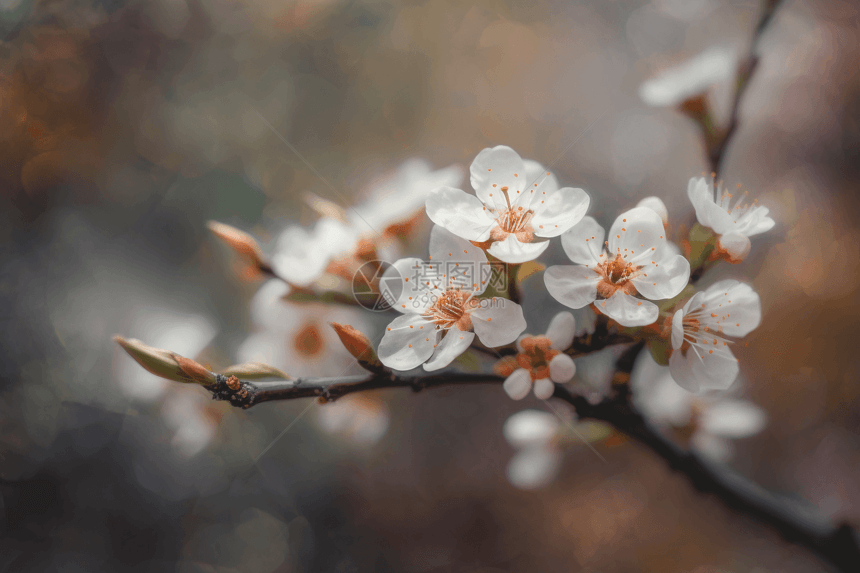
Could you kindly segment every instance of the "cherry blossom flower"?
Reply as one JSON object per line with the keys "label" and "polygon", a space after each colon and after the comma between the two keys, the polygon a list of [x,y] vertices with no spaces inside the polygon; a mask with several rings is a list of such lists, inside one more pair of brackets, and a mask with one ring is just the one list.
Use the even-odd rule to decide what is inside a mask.
{"label": "cherry blossom flower", "polygon": [[309,203],[322,217],[311,230],[296,226],[288,227],[278,239],[275,253],[270,260],[278,275],[293,285],[306,287],[318,280],[326,273],[350,280],[363,262],[380,258],[380,250],[384,250],[385,258],[394,259],[399,255],[395,239],[409,232],[420,220],[425,201],[431,190],[444,185],[458,185],[463,179],[462,167],[456,165],[434,171],[425,160],[411,159],[403,163],[396,172],[374,183],[366,200],[347,209],[315,196],[309,196]]}
{"label": "cherry blossom flower", "polygon": [[775,223],[768,215],[768,208],[758,205],[758,201],[747,202],[748,193],[744,192],[735,200],[733,194],[719,184],[715,186],[713,181],[703,177],[697,178],[690,178],[688,186],[688,196],[695,209],[698,222],[702,225],[711,228],[718,236],[718,248],[727,255],[732,262],[739,262],[745,258],[751,247],[749,237],[771,230]]}
{"label": "cherry blossom flower", "polygon": [[694,393],[710,389],[726,389],[734,382],[739,371],[738,363],[730,348],[731,341],[727,337],[742,337],[756,328],[761,323],[761,303],[758,294],[748,285],[732,280],[726,280],[716,283],[704,291],[698,292],[680,309],[675,312],[671,322],[671,343],[673,349],[669,364],[673,377],[681,387]]}
{"label": "cherry blossom flower", "polygon": [[554,317],[549,326],[545,336],[537,336],[523,335],[517,342],[519,353],[514,357],[505,357],[497,363],[495,370],[501,375],[507,377],[503,385],[504,389],[512,399],[519,400],[527,396],[532,387],[536,398],[547,399],[553,394],[555,388],[554,383],[569,383],[576,373],[576,367],[572,358],[562,352],[572,344],[575,332],[575,320],[570,312],[561,312]]}
{"label": "cherry blossom flower", "polygon": [[729,47],[713,47],[679,65],[666,70],[641,85],[639,91],[640,98],[647,104],[656,107],[667,107],[676,106],[693,97],[704,94],[714,85],[722,83],[730,84],[730,79],[735,72],[737,60],[735,50]]}
{"label": "cherry blossom flower", "polygon": [[644,353],[637,363],[631,379],[634,404],[651,422],[659,427],[670,427],[681,437],[687,438],[695,449],[715,461],[727,461],[733,455],[733,447],[730,440],[746,438],[758,433],[766,426],[767,414],[756,405],[723,392],[698,395],[692,393],[679,386],[669,368],[658,365],[648,353]]}
{"label": "cherry blossom flower", "polygon": [[426,201],[427,214],[432,221],[464,239],[484,244],[490,254],[507,263],[515,264],[535,259],[548,247],[548,238],[559,236],[581,220],[588,208],[591,199],[581,188],[560,188],[555,177],[535,161],[523,161],[515,151],[504,145],[480,151],[470,167],[471,183],[477,197],[450,186],[443,186],[435,190]]}
{"label": "cherry blossom flower", "polygon": [[335,322],[349,324],[362,331],[369,331],[371,326],[365,313],[353,308],[322,303],[298,303],[285,300],[292,288],[276,279],[272,279],[263,284],[251,301],[250,312],[255,331],[239,346],[237,363],[260,362],[274,366],[293,376],[338,376],[363,370],[344,347],[330,323]]}
{"label": "cherry blossom flower", "polygon": [[[446,366],[468,348],[476,335],[485,346],[492,347],[501,346],[515,341],[525,328],[526,324],[521,307],[512,301],[498,297],[479,299],[487,286],[482,270],[488,261],[483,251],[439,226],[433,226],[430,239],[430,262],[426,263],[416,258],[401,259],[385,272],[383,281],[399,277],[403,288],[393,307],[403,314],[388,325],[378,348],[378,355],[382,363],[397,370],[409,370],[423,364],[426,371],[436,370]],[[472,274],[458,274],[458,268]]]}
{"label": "cherry blossom flower", "polygon": [[562,426],[560,420],[551,413],[532,409],[518,412],[507,419],[503,426],[503,434],[509,444],[518,450],[509,463],[507,470],[508,481],[517,488],[526,490],[539,488],[548,485],[556,476],[561,466],[562,451],[558,444],[559,431]]}
{"label": "cherry blossom flower", "polygon": [[656,212],[660,217],[663,222],[664,228],[668,227],[669,224],[668,211],[663,201],[659,198],[655,196],[649,196],[639,201],[636,206],[648,208]]}
{"label": "cherry blossom flower", "polygon": [[554,298],[563,304],[575,309],[594,303],[597,309],[624,326],[644,326],[656,321],[659,313],[657,305],[647,300],[638,299],[635,295],[640,294],[647,299],[656,300],[672,298],[681,292],[688,282],[690,271],[690,264],[684,257],[673,252],[665,238],[662,220],[654,210],[644,207],[637,207],[619,215],[610,230],[608,241],[604,241],[605,230],[592,218],[586,217],[562,236],[562,245],[569,258],[578,265],[554,266],[546,270],[544,278],[547,289]]}

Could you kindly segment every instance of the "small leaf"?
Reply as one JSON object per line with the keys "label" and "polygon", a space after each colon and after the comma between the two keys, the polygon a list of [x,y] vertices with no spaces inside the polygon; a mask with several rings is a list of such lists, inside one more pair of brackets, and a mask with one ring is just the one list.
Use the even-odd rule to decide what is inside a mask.
{"label": "small leaf", "polygon": [[352,356],[356,358],[362,366],[371,371],[381,369],[382,365],[378,358],[370,340],[367,336],[358,330],[351,326],[332,322],[331,325],[337,333],[341,341]]}
{"label": "small leaf", "polygon": [[206,385],[214,384],[217,380],[216,375],[200,364],[192,359],[187,358],[174,353],[170,353],[177,362],[181,370],[194,381]]}
{"label": "small leaf", "polygon": [[226,376],[235,376],[239,378],[251,380],[256,380],[268,378],[277,378],[289,380],[291,377],[282,371],[272,366],[258,362],[248,362],[250,363],[237,364],[225,369],[220,373]]}
{"label": "small leaf", "polygon": [[137,339],[126,339],[116,334],[113,339],[136,361],[146,370],[155,375],[166,379],[184,383],[197,382],[182,369],[174,354],[168,351],[150,346]]}
{"label": "small leaf", "polygon": [[214,221],[208,221],[207,226],[213,234],[225,243],[235,252],[244,258],[253,266],[259,268],[267,267],[268,264],[257,241],[250,235],[234,227]]}

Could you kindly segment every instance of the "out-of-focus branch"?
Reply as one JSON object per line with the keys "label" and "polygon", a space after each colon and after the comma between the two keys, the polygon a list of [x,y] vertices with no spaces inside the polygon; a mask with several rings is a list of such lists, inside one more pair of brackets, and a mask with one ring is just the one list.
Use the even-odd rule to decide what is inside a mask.
{"label": "out-of-focus branch", "polygon": [[746,59],[740,63],[736,79],[736,86],[728,123],[720,138],[709,147],[709,161],[712,172],[717,175],[721,173],[725,158],[727,148],[739,125],[739,110],[741,101],[759,62],[758,50],[764,33],[772,21],[782,0],[765,0],[764,7],[752,38],[749,51]]}

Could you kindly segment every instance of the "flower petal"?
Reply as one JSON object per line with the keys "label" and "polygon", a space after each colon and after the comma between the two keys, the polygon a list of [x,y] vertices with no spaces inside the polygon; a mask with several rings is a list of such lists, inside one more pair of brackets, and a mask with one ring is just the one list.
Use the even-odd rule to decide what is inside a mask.
{"label": "flower petal", "polygon": [[572,262],[582,265],[592,264],[598,261],[604,245],[605,231],[594,218],[585,215],[580,222],[561,235],[561,241],[565,252]]}
{"label": "flower petal", "polygon": [[[509,444],[516,448],[520,448],[539,445],[547,443],[556,435],[560,425],[558,417],[548,412],[532,409],[527,409],[516,413],[510,416],[503,425],[502,432]],[[523,368],[523,372],[529,372]]]}
{"label": "flower petal", "polygon": [[760,297],[750,285],[729,279],[717,282],[701,294],[700,301],[707,306],[702,310],[719,314],[719,323],[725,335],[737,337],[745,336],[760,325],[762,313]]}
{"label": "flower petal", "polygon": [[695,209],[698,222],[702,225],[711,228],[719,235],[730,231],[733,224],[731,216],[716,203],[713,184],[708,182],[704,177],[700,178],[693,177],[688,184],[688,196]]}
{"label": "flower petal", "polygon": [[514,234],[509,234],[503,241],[494,241],[488,250],[488,252],[502,261],[511,264],[517,264],[529,261],[535,259],[543,253],[549,245],[549,241],[540,241],[528,243],[524,243],[519,241]]}
{"label": "flower petal", "polygon": [[531,388],[532,384],[530,372],[525,369],[521,368],[516,370],[508,376],[503,384],[503,388],[512,400],[520,400],[527,396]]}
{"label": "flower petal", "polygon": [[427,371],[432,371],[437,370],[449,365],[452,361],[469,348],[470,344],[476,335],[472,332],[461,331],[456,328],[450,328],[437,346],[430,360],[425,363],[423,367]]}
{"label": "flower petal", "polygon": [[659,315],[659,309],[655,304],[626,294],[618,290],[609,298],[596,304],[599,310],[622,325],[628,327],[649,325],[655,322]]}
{"label": "flower petal", "polygon": [[767,415],[761,408],[745,400],[723,399],[706,408],[701,417],[701,425],[703,430],[707,432],[723,438],[736,439],[748,437],[756,434],[763,430],[767,421]]}
{"label": "flower petal", "polygon": [[751,243],[748,237],[743,234],[736,232],[731,232],[719,236],[717,242],[718,249],[726,253],[731,263],[738,263],[743,261],[747,256],[751,249]]}
{"label": "flower petal", "polygon": [[683,327],[684,309],[678,309],[674,314],[672,319],[671,342],[673,349],[676,350],[680,348],[683,344],[684,338],[684,329]]}
{"label": "flower petal", "polygon": [[429,246],[430,256],[430,263],[436,266],[439,275],[443,275],[446,282],[441,285],[443,289],[450,288],[459,288],[479,294],[483,293],[487,286],[482,279],[483,274],[490,270],[487,258],[483,250],[451,232],[443,227],[436,225],[431,231]]}
{"label": "flower petal", "polygon": [[378,347],[378,356],[384,365],[396,370],[412,370],[430,358],[434,351],[438,334],[433,324],[417,314],[407,314],[397,318],[390,323]]}
{"label": "flower petal", "polygon": [[484,241],[488,239],[491,231],[496,224],[494,219],[478,198],[468,194],[461,190],[443,186],[434,190],[426,199],[426,208],[428,216],[434,223],[467,240]]}
{"label": "flower petal", "polygon": [[555,478],[561,465],[561,454],[556,448],[532,447],[519,451],[510,461],[507,470],[507,478],[514,487],[525,490],[536,489],[548,485]]}
{"label": "flower petal", "polygon": [[499,297],[494,297],[490,299],[482,299],[478,308],[471,312],[471,317],[474,330],[483,344],[491,348],[505,345],[514,342],[526,327],[526,322],[520,305],[507,299]]}
{"label": "flower petal", "polygon": [[655,77],[641,84],[639,91],[640,98],[648,105],[658,107],[676,106],[693,97],[704,93],[713,85],[723,81],[728,81],[734,74],[737,63],[737,56],[734,49],[722,45],[711,48],[676,66],[667,69]]}
{"label": "flower petal", "polygon": [[655,196],[649,196],[639,201],[636,206],[641,207],[648,208],[656,212],[660,217],[663,222],[664,226],[668,225],[668,211],[663,201],[659,198]]}
{"label": "flower petal", "polygon": [[542,378],[535,381],[533,386],[534,394],[538,399],[545,400],[549,398],[554,394],[555,386],[551,380],[547,378]]}
{"label": "flower petal", "polygon": [[775,221],[771,218],[767,216],[770,210],[766,207],[760,206],[756,206],[745,213],[734,225],[734,231],[742,234],[748,237],[768,231],[775,225]]}
{"label": "flower petal", "polygon": [[289,227],[278,237],[276,251],[271,258],[271,262],[275,271],[289,283],[299,286],[308,286],[320,277],[325,271],[331,258],[327,252],[322,252],[315,241],[313,235],[305,229],[300,227]]}
{"label": "flower petal", "polygon": [[[479,199],[486,204],[500,207],[506,205],[501,189],[507,187],[508,196],[512,198],[517,197],[517,191],[522,191],[528,183],[524,163],[518,154],[509,147],[500,145],[493,148],[486,148],[480,152],[470,166],[471,183]],[[498,189],[498,193],[493,191]],[[492,192],[493,197],[489,197]]]}
{"label": "flower petal", "polygon": [[584,266],[574,265],[560,265],[548,268],[544,274],[544,281],[548,291],[557,301],[569,307],[576,309],[584,307],[594,302],[597,296],[597,285],[601,278],[596,272]]}
{"label": "flower petal", "polygon": [[653,300],[668,299],[678,295],[687,285],[690,274],[690,265],[687,259],[682,255],[676,255],[665,258],[655,265],[646,265],[647,277],[642,274],[636,276],[631,280],[638,292],[646,298]]}
{"label": "flower petal", "polygon": [[731,386],[737,377],[739,370],[737,361],[728,346],[693,344],[687,351],[685,356],[680,350],[673,351],[669,363],[670,371],[673,379],[683,388],[691,392],[699,393],[705,390],[714,389],[724,390]]}
{"label": "flower petal", "polygon": [[546,337],[552,342],[551,347],[556,350],[563,351],[567,349],[572,343],[575,336],[576,324],[575,317],[569,312],[563,311],[556,314],[551,321],[546,332]]}
{"label": "flower petal", "polygon": [[[439,293],[434,285],[422,285],[420,280],[422,277],[433,276],[427,266],[420,258],[405,258],[395,262],[384,272],[379,284],[380,291],[385,300],[396,310],[403,313],[419,313],[423,312],[432,305]],[[368,277],[369,281],[373,277]]]}
{"label": "flower petal", "polygon": [[542,237],[557,237],[581,221],[587,211],[590,204],[590,198],[585,191],[579,188],[573,188],[565,187],[555,192],[537,197],[531,202],[531,207],[535,212],[531,222],[535,235]]}
{"label": "flower petal", "polygon": [[663,249],[665,245],[665,231],[660,216],[651,209],[643,207],[637,207],[619,215],[611,227],[608,237],[609,256],[613,258],[618,254],[629,255],[628,259],[637,259],[641,261],[658,261],[664,256]]}
{"label": "flower petal", "polygon": [[565,354],[558,354],[550,360],[549,365],[550,377],[553,382],[565,384],[571,381],[575,375],[576,371],[576,366],[574,360],[569,356]]}

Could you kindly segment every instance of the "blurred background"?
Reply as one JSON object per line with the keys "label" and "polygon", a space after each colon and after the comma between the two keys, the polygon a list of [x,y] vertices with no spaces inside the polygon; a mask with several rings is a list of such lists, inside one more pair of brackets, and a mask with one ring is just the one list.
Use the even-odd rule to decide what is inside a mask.
{"label": "blurred background", "polygon": [[[222,368],[267,347],[274,365],[291,373],[352,369],[324,323],[332,319],[373,330],[386,322],[379,313],[282,306],[276,286],[248,273],[206,230],[206,220],[216,219],[253,233],[271,254],[288,224],[313,225],[318,216],[301,199],[308,191],[344,207],[365,200],[380,180],[410,158],[421,157],[434,169],[468,165],[481,148],[502,144],[552,167],[563,185],[584,188],[592,197],[590,213],[605,225],[646,195],[660,196],[677,226],[694,222],[686,180],[709,170],[697,125],[675,110],[647,106],[637,95],[643,81],[714,46],[745,55],[763,5],[747,0],[480,1],[310,0],[0,0],[0,315],[0,571],[334,572],[649,571],[824,571],[822,563],[695,490],[646,450],[615,435],[594,443],[606,463],[584,446],[567,448],[556,479],[545,487],[525,492],[509,484],[505,470],[515,451],[501,433],[506,418],[525,407],[543,409],[532,396],[516,404],[494,387],[375,393],[345,404],[274,403],[239,412],[197,388],[160,381],[137,367],[110,338],[118,332]],[[731,465],[759,483],[833,520],[860,518],[860,421],[857,337],[860,260],[857,182],[860,175],[860,14],[849,0],[790,0],[782,4],[761,43],[761,61],[740,108],[740,124],[720,173],[728,185],[740,183],[773,212],[777,228],[754,241],[749,260],[705,276],[705,283],[728,277],[751,281],[763,298],[764,322],[737,351],[743,370],[736,393],[766,411],[769,425],[754,437],[735,441]],[[539,276],[524,283],[529,332],[540,334],[559,306],[545,293]],[[599,367],[579,364],[583,384],[601,376]],[[565,261],[556,240],[543,262]],[[717,89],[713,98],[717,118],[728,110]]]}

